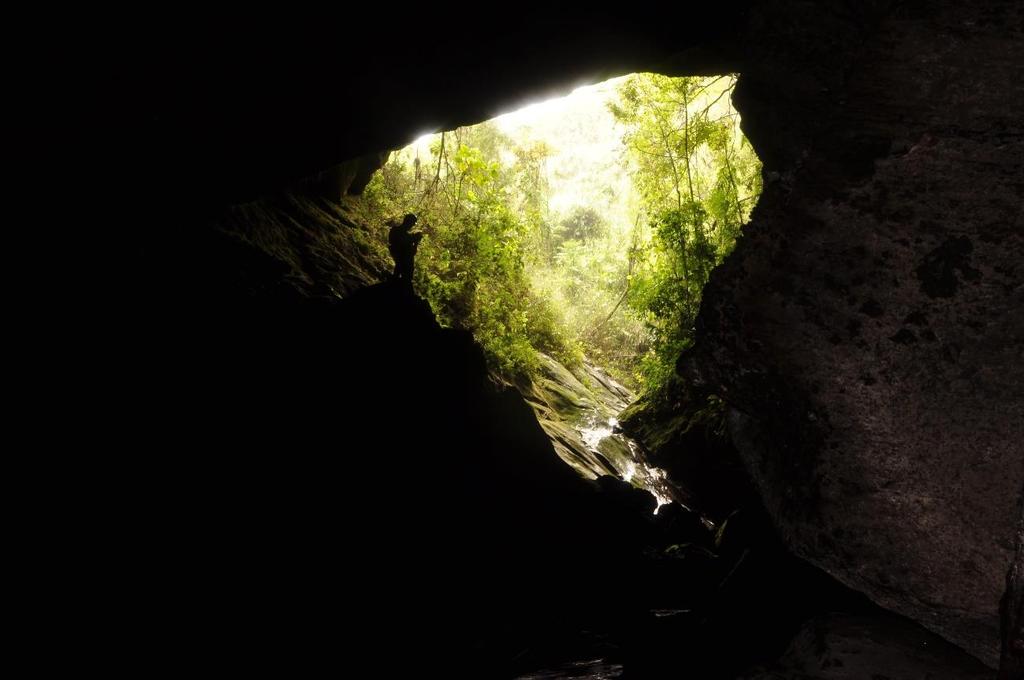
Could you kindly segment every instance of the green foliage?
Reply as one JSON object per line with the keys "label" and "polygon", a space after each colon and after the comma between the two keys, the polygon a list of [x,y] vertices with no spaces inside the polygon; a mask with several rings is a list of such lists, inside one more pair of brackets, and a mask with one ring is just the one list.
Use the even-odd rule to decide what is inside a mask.
{"label": "green foliage", "polygon": [[709,437],[725,438],[726,433],[728,408],[725,402],[716,395],[708,395],[699,409],[694,412],[689,424],[686,429],[702,428]]}
{"label": "green foliage", "polygon": [[381,215],[417,212],[426,235],[418,252],[415,282],[416,290],[428,300],[442,325],[470,329],[483,347],[493,370],[509,379],[537,369],[536,349],[562,355],[571,353],[556,324],[554,312],[532,292],[525,273],[526,254],[542,220],[536,194],[542,187],[535,169],[544,152],[543,147],[515,148],[521,161],[510,169],[499,162],[501,152],[512,144],[493,127],[486,124],[445,134],[432,145],[427,163],[415,157],[410,165],[401,154],[394,155],[366,189],[369,200],[376,202]]}
{"label": "green foliage", "polygon": [[643,317],[652,335],[650,347],[640,361],[636,372],[647,390],[655,390],[672,375],[677,357],[692,342],[692,328],[710,272],[731,250],[760,192],[760,165],[750,145],[739,130],[737,114],[732,110],[728,97],[736,79],[730,75],[716,78],[670,78],[654,74],[633,75],[620,85],[618,101],[609,105],[613,115],[629,129],[624,139],[634,160],[634,180],[649,229],[648,251],[641,260],[628,301],[634,312]]}
{"label": "green foliage", "polygon": [[586,206],[577,206],[559,222],[555,231],[554,240],[554,245],[563,245],[570,240],[587,243],[593,241],[607,232],[607,226],[603,217],[594,208]]}
{"label": "green foliage", "polygon": [[728,101],[736,77],[679,78],[640,73],[620,80],[598,105],[574,105],[573,113],[531,123],[508,135],[494,122],[436,135],[428,146],[420,144],[395,153],[366,189],[366,200],[380,220],[407,212],[416,212],[427,235],[418,252],[415,286],[445,325],[469,329],[483,346],[493,369],[508,378],[536,370],[538,350],[571,365],[587,355],[622,379],[654,392],[672,377],[677,356],[690,345],[702,290],[714,266],[730,251],[760,191],[760,164],[738,127],[738,117]]}

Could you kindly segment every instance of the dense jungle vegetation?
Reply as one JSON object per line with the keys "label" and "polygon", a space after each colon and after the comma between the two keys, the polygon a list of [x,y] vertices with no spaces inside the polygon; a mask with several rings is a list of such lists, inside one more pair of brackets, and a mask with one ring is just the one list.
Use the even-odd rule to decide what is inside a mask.
{"label": "dense jungle vegetation", "polygon": [[413,211],[426,235],[417,255],[415,286],[445,325],[470,329],[486,351],[493,370],[508,378],[536,370],[538,350],[571,365],[585,355],[620,379],[644,391],[656,390],[670,377],[678,354],[689,345],[702,290],[713,267],[731,250],[761,191],[760,163],[742,132],[730,97],[737,76],[672,78],[654,74],[635,74],[578,90],[566,98],[538,104],[475,126],[428,135],[392,155],[365,191],[373,213],[382,220]]}

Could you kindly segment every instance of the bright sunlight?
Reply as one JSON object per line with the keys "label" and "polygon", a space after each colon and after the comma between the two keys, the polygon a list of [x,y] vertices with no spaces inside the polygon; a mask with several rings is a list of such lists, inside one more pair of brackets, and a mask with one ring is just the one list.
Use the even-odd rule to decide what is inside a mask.
{"label": "bright sunlight", "polygon": [[383,215],[419,214],[427,235],[419,252],[416,287],[444,324],[473,331],[498,375],[532,374],[542,351],[569,366],[588,358],[625,383],[643,390],[656,389],[670,374],[676,357],[688,344],[702,289],[712,269],[731,249],[761,190],[760,163],[740,129],[740,118],[730,102],[736,76],[674,78],[653,74],[635,74],[576,89],[569,96],[534,104],[472,127],[425,135],[392,156],[367,190]]}

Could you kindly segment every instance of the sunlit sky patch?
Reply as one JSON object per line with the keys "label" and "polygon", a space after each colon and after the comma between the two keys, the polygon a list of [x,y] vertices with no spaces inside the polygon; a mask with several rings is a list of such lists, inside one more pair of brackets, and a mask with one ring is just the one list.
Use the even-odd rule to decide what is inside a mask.
{"label": "sunlit sky patch", "polygon": [[532,125],[561,116],[570,115],[576,110],[586,108],[605,108],[607,104],[615,95],[615,89],[629,76],[624,76],[596,84],[579,87],[567,95],[532,104],[512,112],[500,115],[493,119],[507,134],[519,127]]}
{"label": "sunlit sky patch", "polygon": [[[625,77],[575,89],[569,96],[537,103],[493,119],[493,123],[504,133],[514,138],[543,141],[554,151],[547,161],[548,178],[552,189],[548,206],[554,213],[564,213],[576,206],[593,205],[596,199],[594,177],[601,177],[602,189],[614,190],[617,200],[603,201],[607,216],[614,221],[625,219],[628,199],[634,189],[624,169],[624,149],[621,138],[622,133],[607,105],[616,98],[616,89]],[[565,144],[565,140],[573,140],[572,145]]]}
{"label": "sunlit sky patch", "polygon": [[[503,133],[520,142],[543,142],[552,151],[544,166],[550,188],[548,207],[554,214],[566,214],[576,206],[600,207],[612,224],[629,221],[627,214],[633,189],[625,168],[624,149],[621,138],[623,133],[607,107],[616,95],[616,89],[628,75],[596,84],[577,88],[569,95],[535,103],[497,117],[489,121]],[[420,135],[409,148],[410,152],[429,158],[430,146],[440,134]],[[509,153],[506,162],[511,163],[515,158]]]}
{"label": "sunlit sky patch", "polygon": [[[630,165],[622,138],[626,131],[615,119],[608,106],[617,99],[619,85],[632,76],[623,76],[596,84],[579,87],[566,96],[538,102],[498,116],[487,122],[522,146],[539,142],[546,145],[550,153],[543,166],[548,186],[548,208],[553,218],[569,214],[576,206],[595,208],[606,220],[613,233],[627,234],[633,224],[638,206],[635,187],[630,178]],[[441,133],[425,133],[403,151],[424,158],[431,158],[430,148]],[[511,166],[516,161],[512,150],[505,150],[501,161]],[[724,81],[706,91],[705,97],[717,94],[728,84]],[[723,98],[718,105],[728,107],[728,98]]]}

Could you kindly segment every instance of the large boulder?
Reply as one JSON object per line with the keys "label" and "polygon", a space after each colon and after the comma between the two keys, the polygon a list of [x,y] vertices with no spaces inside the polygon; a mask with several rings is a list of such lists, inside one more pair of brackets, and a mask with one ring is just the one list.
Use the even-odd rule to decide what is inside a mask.
{"label": "large boulder", "polygon": [[999,604],[1014,546],[1015,507],[1024,482],[1024,304],[1021,194],[1024,160],[1024,8],[1017,1],[975,3],[869,3],[864,13],[824,10],[803,24],[784,12],[753,12],[749,21],[761,31],[753,43],[735,96],[748,134],[765,162],[766,191],[734,253],[713,275],[699,316],[697,347],[680,360],[680,372],[714,391],[733,406],[730,431],[769,511],[790,548],[880,604],[912,618],[996,667],[999,657]]}

